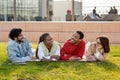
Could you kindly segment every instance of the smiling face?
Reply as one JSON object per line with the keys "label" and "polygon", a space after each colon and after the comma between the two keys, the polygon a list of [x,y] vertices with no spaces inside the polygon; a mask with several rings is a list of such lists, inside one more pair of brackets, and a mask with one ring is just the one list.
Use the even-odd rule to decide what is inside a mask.
{"label": "smiling face", "polygon": [[71,41],[72,44],[76,44],[80,42],[80,38],[79,34],[75,32],[72,36],[70,41]]}
{"label": "smiling face", "polygon": [[105,53],[108,53],[110,51],[109,40],[107,37],[103,36],[99,37],[97,37],[96,40],[96,46],[99,48],[103,48]]}
{"label": "smiling face", "polygon": [[46,37],[44,41],[45,44],[50,46],[53,45],[53,39],[50,35]]}
{"label": "smiling face", "polygon": [[16,42],[20,43],[24,41],[23,40],[24,38],[22,33],[21,32],[18,36],[18,37],[13,38],[17,41]]}

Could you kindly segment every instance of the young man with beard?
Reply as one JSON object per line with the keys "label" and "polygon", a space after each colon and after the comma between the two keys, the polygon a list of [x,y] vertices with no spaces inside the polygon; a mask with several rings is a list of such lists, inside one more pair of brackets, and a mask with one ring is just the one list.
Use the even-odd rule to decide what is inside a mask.
{"label": "young man with beard", "polygon": [[32,55],[34,55],[31,48],[32,48],[29,43],[27,39],[23,37],[22,30],[23,29],[19,29],[15,28],[11,30],[9,34],[9,38],[11,39],[9,39],[7,48],[8,58],[11,62],[16,63],[22,63],[23,61],[23,63],[27,61],[31,61],[37,59]]}

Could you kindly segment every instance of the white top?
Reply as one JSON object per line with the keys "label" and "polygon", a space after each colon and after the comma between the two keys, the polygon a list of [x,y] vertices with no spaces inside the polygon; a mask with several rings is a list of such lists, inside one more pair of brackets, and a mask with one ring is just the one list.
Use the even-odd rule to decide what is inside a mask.
{"label": "white top", "polygon": [[86,54],[89,48],[92,43],[91,42],[87,42],[85,46],[85,50],[84,54],[82,58],[85,59],[86,59]]}
{"label": "white top", "polygon": [[[47,59],[50,59],[50,56],[45,56],[45,54],[41,45],[39,43],[38,50],[38,54],[39,60],[43,59],[43,57]],[[54,55],[56,55],[60,56],[60,46],[57,46],[57,47],[56,51]]]}
{"label": "white top", "polygon": [[[92,43],[93,42],[87,42],[85,46],[85,52],[83,56],[83,59],[86,59],[86,55],[85,55],[87,52],[89,48]],[[94,53],[94,55],[96,58],[97,60],[101,54],[96,48],[96,53]]]}
{"label": "white top", "polygon": [[85,46],[85,52],[86,54],[86,50],[87,52],[89,48],[92,43],[91,42],[87,42]]}

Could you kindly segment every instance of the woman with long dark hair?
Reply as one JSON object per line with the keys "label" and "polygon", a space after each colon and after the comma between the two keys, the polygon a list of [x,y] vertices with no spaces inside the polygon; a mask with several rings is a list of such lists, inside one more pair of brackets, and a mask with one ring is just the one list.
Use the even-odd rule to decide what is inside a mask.
{"label": "woman with long dark hair", "polygon": [[85,61],[102,61],[106,60],[107,57],[110,50],[109,41],[110,40],[106,37],[104,36],[100,36],[102,37],[97,37],[95,42],[88,42],[86,45],[85,56],[84,60],[85,58]]}
{"label": "woman with long dark hair", "polygon": [[39,60],[44,61],[54,61],[59,60],[60,52],[60,46],[58,42],[54,41],[52,37],[51,37],[49,33],[45,33],[41,35],[39,39],[38,46],[36,52],[36,56]]}

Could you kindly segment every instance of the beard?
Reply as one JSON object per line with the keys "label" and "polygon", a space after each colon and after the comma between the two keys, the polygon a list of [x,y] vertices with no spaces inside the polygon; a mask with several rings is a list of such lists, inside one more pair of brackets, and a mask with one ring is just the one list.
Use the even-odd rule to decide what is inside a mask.
{"label": "beard", "polygon": [[20,39],[17,39],[18,44],[19,43],[22,43],[24,38]]}

